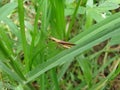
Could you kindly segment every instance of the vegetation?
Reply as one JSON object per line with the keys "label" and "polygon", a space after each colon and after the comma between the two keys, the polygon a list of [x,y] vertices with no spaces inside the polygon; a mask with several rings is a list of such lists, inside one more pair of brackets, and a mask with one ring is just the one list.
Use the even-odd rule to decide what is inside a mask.
{"label": "vegetation", "polygon": [[0,86],[1,90],[120,90],[120,37],[120,14],[119,9],[120,0],[0,0]]}

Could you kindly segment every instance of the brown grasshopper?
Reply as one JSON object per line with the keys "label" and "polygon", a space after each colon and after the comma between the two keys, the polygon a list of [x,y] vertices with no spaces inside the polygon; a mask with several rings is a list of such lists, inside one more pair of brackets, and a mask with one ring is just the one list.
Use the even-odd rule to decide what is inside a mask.
{"label": "brown grasshopper", "polygon": [[66,49],[73,47],[71,46],[75,46],[75,44],[63,41],[64,40],[60,40],[53,37],[49,37],[49,39],[61,45],[65,48],[68,48]]}

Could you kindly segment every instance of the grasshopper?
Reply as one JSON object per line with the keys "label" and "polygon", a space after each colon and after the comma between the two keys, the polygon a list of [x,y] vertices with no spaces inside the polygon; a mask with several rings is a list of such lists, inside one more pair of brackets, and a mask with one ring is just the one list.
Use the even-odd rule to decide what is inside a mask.
{"label": "grasshopper", "polygon": [[75,46],[75,44],[71,43],[61,40],[58,39],[53,37],[49,37],[49,39],[63,46],[63,47],[68,49],[72,47],[73,46]]}

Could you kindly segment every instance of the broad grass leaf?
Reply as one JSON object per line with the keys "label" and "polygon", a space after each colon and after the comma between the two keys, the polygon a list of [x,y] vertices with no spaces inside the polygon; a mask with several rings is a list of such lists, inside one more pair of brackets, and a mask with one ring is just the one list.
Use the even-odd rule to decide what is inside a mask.
{"label": "broad grass leaf", "polygon": [[111,46],[114,45],[120,44],[120,33],[117,33],[117,35],[114,35],[111,40],[110,43]]}
{"label": "broad grass leaf", "polygon": [[101,4],[97,7],[96,8],[97,10],[102,12],[105,11],[111,10],[119,8],[119,5],[116,3],[108,1],[105,1],[105,2]]}
{"label": "broad grass leaf", "polygon": [[93,7],[93,0],[87,0],[86,6],[89,7]]}
{"label": "broad grass leaf", "polygon": [[[102,15],[101,12],[100,12],[97,10],[93,8],[87,10],[88,16],[89,16],[96,21],[99,22],[105,19]],[[91,12],[92,12],[92,13],[91,14]]]}
{"label": "broad grass leaf", "polygon": [[8,14],[9,16],[11,12],[17,7],[17,3],[13,2],[11,3],[6,4],[0,8],[0,21],[2,21],[9,26],[10,29],[13,34],[15,34],[20,40],[20,34],[18,33],[20,33],[16,25],[8,18],[7,19]]}
{"label": "broad grass leaf", "polygon": [[0,20],[1,20],[6,17],[17,7],[17,3],[11,2],[13,3],[10,3],[6,4],[0,8]]}

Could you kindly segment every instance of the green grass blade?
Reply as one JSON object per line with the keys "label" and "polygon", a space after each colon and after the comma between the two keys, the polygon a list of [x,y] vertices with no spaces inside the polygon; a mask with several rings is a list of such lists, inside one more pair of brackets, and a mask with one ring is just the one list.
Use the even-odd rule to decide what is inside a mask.
{"label": "green grass blade", "polygon": [[[62,0],[54,0],[56,1],[50,0],[50,3],[51,7],[50,5],[51,10],[51,14],[50,18],[51,22],[52,32],[53,34],[52,35],[60,39],[64,39],[65,33],[66,32],[65,29],[65,22],[64,9],[64,1]],[[54,12],[54,16],[53,14]]]}
{"label": "green grass blade", "polygon": [[38,30],[38,19],[39,21],[41,6],[40,8],[41,3],[38,4],[40,5],[38,5],[36,14],[35,18],[34,27],[34,31],[32,36],[32,40],[30,48],[30,52],[29,57],[30,55],[29,60],[29,64],[28,65],[30,66],[28,66],[31,71],[33,61],[32,59],[33,57],[32,56],[33,52],[32,54],[33,50],[33,49],[35,45],[35,41]]}
{"label": "green grass blade", "polygon": [[15,59],[13,54],[12,56],[11,53],[7,47],[5,47],[5,46],[1,40],[0,41],[0,49],[6,58],[7,59],[11,60],[10,61],[9,63],[11,66],[13,70],[14,68],[14,70],[19,76],[22,80],[25,80],[25,77],[24,76],[18,67],[16,61],[13,60]]}
{"label": "green grass blade", "polygon": [[[58,81],[56,72],[56,68],[53,68],[51,71],[51,75],[53,83],[55,86],[55,90],[60,90]],[[54,87],[53,86],[53,88],[54,88]]]}
{"label": "green grass blade", "polygon": [[12,33],[13,34],[17,37],[18,37],[18,40],[21,41],[21,37],[20,32],[18,29],[18,28],[12,21],[12,20],[6,17],[1,20],[6,24],[7,24],[10,29],[10,30]]}
{"label": "green grass blade", "polygon": [[19,82],[22,83],[23,83],[23,80],[14,72],[9,68],[2,62],[0,60],[0,69],[1,69],[14,79],[14,80]]}
{"label": "green grass blade", "polygon": [[[26,71],[29,71],[30,69],[29,65],[29,61],[27,49],[27,43],[26,39],[25,30],[24,17],[24,13],[23,0],[18,0],[18,12],[19,16],[20,28],[22,41],[23,50],[25,55]],[[21,13],[22,13],[22,14],[21,15]]]}
{"label": "green grass blade", "polygon": [[80,2],[82,2],[82,0],[78,0],[78,2],[74,12],[72,16],[72,19],[68,28],[66,38],[68,39],[70,36],[70,32],[72,29],[73,25],[75,21],[76,15],[80,5]]}
{"label": "green grass blade", "polygon": [[0,20],[1,20],[9,15],[11,12],[12,11],[17,7],[17,3],[13,2],[11,3],[9,3],[5,5],[0,8]]}
{"label": "green grass blade", "polygon": [[77,60],[81,69],[83,73],[83,75],[85,79],[85,81],[89,87],[91,86],[92,76],[92,69],[90,64],[88,60],[83,58],[84,57],[81,56],[77,57]]}

